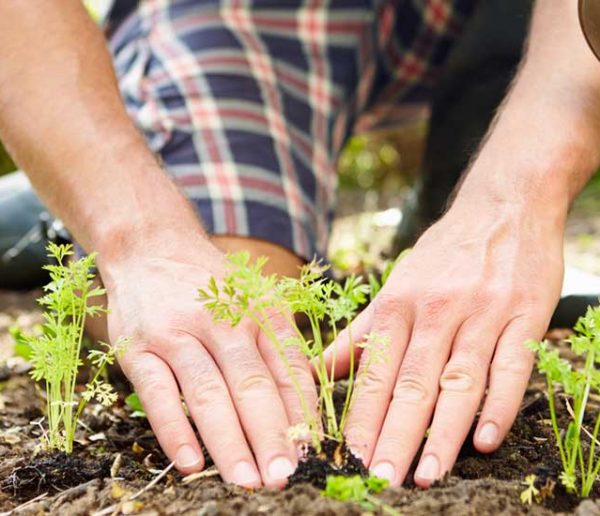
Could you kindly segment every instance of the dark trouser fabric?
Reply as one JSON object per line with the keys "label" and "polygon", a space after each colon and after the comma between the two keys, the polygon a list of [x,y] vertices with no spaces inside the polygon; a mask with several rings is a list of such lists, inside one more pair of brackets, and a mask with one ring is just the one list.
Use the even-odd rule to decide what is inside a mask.
{"label": "dark trouser fabric", "polygon": [[426,228],[439,218],[445,210],[447,202],[471,158],[478,148],[514,76],[521,57],[522,49],[528,29],[533,4],[532,0],[488,0],[480,3],[474,15],[468,23],[461,38],[451,53],[433,92],[431,119],[421,176],[418,181],[417,204],[400,229],[397,244],[398,248],[410,246]]}

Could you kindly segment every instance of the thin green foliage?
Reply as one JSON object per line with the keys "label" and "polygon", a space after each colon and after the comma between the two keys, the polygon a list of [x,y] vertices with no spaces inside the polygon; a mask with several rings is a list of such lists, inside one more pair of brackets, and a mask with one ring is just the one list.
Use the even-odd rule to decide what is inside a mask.
{"label": "thin green foliage", "polygon": [[534,501],[539,504],[542,500],[540,490],[536,488],[535,484],[537,479],[536,475],[532,474],[528,475],[522,483],[526,487],[520,494],[520,499],[522,504],[527,505],[532,505]]}
{"label": "thin green foliage", "polygon": [[[575,334],[567,340],[573,353],[584,360],[583,366],[576,368],[567,360],[560,357],[557,349],[552,349],[547,341],[540,342],[529,341],[525,344],[538,355],[538,370],[546,375],[548,399],[552,425],[559,450],[563,468],[560,480],[569,492],[585,497],[589,496],[596,480],[600,469],[600,458],[596,454],[597,439],[600,428],[600,412],[594,414],[595,422],[591,431],[583,427],[591,393],[600,396],[600,372],[595,365],[600,362],[600,307],[590,307],[585,315],[578,320],[574,328]],[[561,389],[570,415],[568,426],[564,431],[560,429],[555,403],[557,389]]]}
{"label": "thin green foliage", "polygon": [[49,271],[51,282],[44,287],[45,294],[37,301],[44,309],[43,317],[45,321],[41,332],[33,336],[17,335],[23,352],[28,349],[27,355],[32,365],[31,375],[34,380],[44,382],[47,404],[48,433],[44,437],[44,446],[49,449],[72,452],[77,422],[87,402],[93,399],[108,407],[118,398],[111,385],[104,380],[103,375],[106,367],[114,363],[116,356],[124,350],[126,339],[121,339],[113,346],[100,342],[102,349],[93,349],[88,352],[86,361],[92,371],[92,377],[77,402],[75,390],[79,368],[84,364],[81,354],[84,329],[86,318],[106,313],[106,309],[98,305],[89,305],[89,300],[103,295],[106,291],[93,285],[94,274],[90,271],[96,261],[94,253],[78,260],[72,260],[73,250],[71,245],[58,245],[50,243],[47,250],[56,263],[44,267]]}
{"label": "thin green foliage", "polygon": [[137,393],[133,392],[126,397],[124,401],[126,405],[132,409],[132,417],[148,418],[142,403]]}
{"label": "thin green foliage", "polygon": [[[290,435],[297,438],[305,428],[311,437],[314,446],[319,450],[321,438],[328,437],[341,442],[353,391],[360,383],[370,365],[383,359],[388,345],[388,338],[373,334],[367,335],[359,342],[354,341],[350,327],[347,332],[351,360],[348,392],[340,419],[337,418],[333,400],[335,368],[328,369],[325,361],[324,352],[329,343],[323,339],[322,326],[326,325],[330,328],[331,340],[338,338],[340,328],[348,325],[359,309],[369,298],[369,285],[363,283],[360,277],[353,275],[340,284],[329,280],[324,274],[328,268],[314,261],[301,268],[299,278],[281,277],[262,273],[267,259],[262,257],[252,262],[247,251],[229,255],[229,272],[220,284],[212,277],[207,288],[199,290],[200,298],[216,320],[226,321],[235,326],[245,319],[253,321],[274,346],[286,368],[302,404],[305,422],[301,429],[291,429]],[[316,418],[314,408],[308,406],[295,374],[288,361],[286,347],[295,347],[306,357],[313,361],[320,386],[320,392]],[[355,379],[354,355],[355,346],[361,346],[367,353],[366,364]],[[273,322],[275,318],[286,321],[293,332],[282,339]],[[308,336],[303,335],[296,321],[297,315],[301,315],[308,321],[309,329]]]}
{"label": "thin green foliage", "polygon": [[[13,339],[14,343],[14,349],[13,347],[14,354],[26,360],[30,360],[32,352],[30,341],[30,337],[22,331],[24,330],[17,326],[11,326],[9,329],[9,333]],[[36,334],[41,334],[42,330],[41,325],[36,325],[33,329]]]}
{"label": "thin green foliage", "polygon": [[346,502],[354,502],[360,504],[362,508],[368,511],[380,510],[385,514],[395,516],[400,514],[397,510],[383,502],[373,495],[381,492],[388,486],[389,482],[385,479],[374,476],[370,476],[366,478],[356,475],[348,477],[339,475],[327,477],[326,487],[322,492],[323,496],[333,499]]}

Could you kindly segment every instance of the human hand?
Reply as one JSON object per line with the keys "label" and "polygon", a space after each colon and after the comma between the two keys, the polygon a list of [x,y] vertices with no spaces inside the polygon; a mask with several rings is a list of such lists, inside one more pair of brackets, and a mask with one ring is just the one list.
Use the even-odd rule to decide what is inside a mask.
{"label": "human hand", "polygon": [[[396,266],[382,290],[367,309],[351,325],[357,339],[368,331],[390,336],[389,360],[370,366],[355,394],[346,428],[347,441],[376,475],[387,478],[396,486],[403,481],[429,427],[430,431],[414,477],[419,486],[426,487],[451,469],[471,426],[487,387],[487,394],[474,436],[474,447],[483,452],[491,452],[498,447],[508,432],[515,418],[532,369],[533,355],[522,344],[529,338],[539,339],[544,333],[559,296],[563,270],[561,225],[551,218],[527,209],[522,213],[514,205],[498,209],[494,206],[455,203],[452,209],[423,235],[411,252]],[[344,332],[328,353],[329,361],[335,358],[338,374],[347,372],[349,359],[347,336]]]}
{"label": "human hand", "polygon": [[[303,421],[300,402],[287,373],[269,342],[254,325],[242,323],[234,329],[225,324],[216,324],[198,300],[197,288],[206,286],[211,276],[222,276],[224,269],[224,256],[206,241],[202,248],[192,248],[187,241],[178,252],[166,256],[146,251],[136,255],[134,260],[126,260],[106,267],[102,273],[108,293],[109,319],[109,336],[127,335],[133,339],[120,364],[142,401],[150,423],[163,450],[181,472],[186,474],[201,470],[204,464],[200,446],[180,401],[181,390],[193,422],[224,480],[247,487],[281,487],[295,468],[298,453],[287,437],[288,428]],[[288,357],[306,397],[316,407],[316,392],[308,364],[290,348]],[[288,330],[283,322],[279,327],[283,338]],[[169,249],[177,245],[170,241]]]}

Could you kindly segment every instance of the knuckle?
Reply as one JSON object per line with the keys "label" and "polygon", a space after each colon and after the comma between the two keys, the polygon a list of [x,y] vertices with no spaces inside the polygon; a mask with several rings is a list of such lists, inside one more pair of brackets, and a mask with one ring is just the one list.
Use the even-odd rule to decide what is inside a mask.
{"label": "knuckle", "polygon": [[349,418],[347,430],[345,432],[345,437],[351,448],[366,449],[368,446],[370,440],[370,436],[374,434],[374,428],[366,422],[354,420]]}
{"label": "knuckle", "polygon": [[209,376],[192,383],[195,385],[192,392],[192,402],[195,407],[204,407],[213,404],[222,402],[223,397],[226,393],[226,389],[222,382],[217,377]]}
{"label": "knuckle", "polygon": [[409,306],[405,297],[397,293],[391,293],[383,291],[378,295],[377,300],[374,306],[373,320],[377,322],[378,331],[385,332],[394,324],[394,328],[400,325],[407,326],[409,318],[408,310]]}
{"label": "knuckle", "polygon": [[170,386],[162,378],[156,375],[148,375],[143,378],[138,378],[137,383],[133,380],[132,382],[136,388],[137,391],[142,392],[146,394],[146,396],[154,396],[170,391]]}
{"label": "knuckle", "polygon": [[[286,346],[284,353],[285,360],[277,356],[277,362],[288,371],[288,365],[291,372],[299,378],[305,376],[310,376],[310,368],[308,360],[299,347],[293,345],[291,346]],[[284,363],[287,362],[287,365]]]}
{"label": "knuckle", "polygon": [[515,305],[534,306],[539,300],[539,296],[534,289],[527,289],[520,285],[514,286],[511,290],[511,294],[512,300]]}
{"label": "knuckle", "polygon": [[445,313],[452,299],[458,297],[458,295],[453,295],[449,292],[436,292],[425,296],[419,310],[421,317],[425,322],[436,323],[439,321],[440,316]]}
{"label": "knuckle", "polygon": [[375,308],[375,320],[379,317],[390,318],[399,318],[401,319],[405,317],[405,310],[403,307],[403,303],[400,296],[396,293],[392,293],[383,291],[379,294]]}
{"label": "knuckle", "polygon": [[238,381],[234,383],[233,396],[237,401],[241,401],[249,396],[261,398],[260,397],[264,394],[274,389],[274,382],[267,374],[260,372],[253,372],[242,376]]}
{"label": "knuckle", "polygon": [[161,316],[154,319],[147,319],[145,318],[136,325],[135,336],[140,340],[148,345],[154,345],[159,342],[163,341],[167,332],[166,329],[170,327],[166,321]]}
{"label": "knuckle", "polygon": [[303,392],[307,392],[312,386],[314,389],[314,383],[308,371],[301,364],[290,361],[286,370],[286,374],[278,375],[276,382],[277,387],[281,390],[295,390],[295,381],[298,384]]}
{"label": "knuckle", "polygon": [[153,368],[145,365],[137,364],[134,366],[130,364],[127,372],[127,376],[138,392],[143,393],[149,393],[166,392],[169,388],[168,381],[161,375],[156,373]]}
{"label": "knuckle", "polygon": [[397,457],[399,453],[403,452],[409,448],[407,441],[397,432],[389,433],[382,436],[378,442],[377,447],[377,453],[385,457]]}
{"label": "knuckle", "polygon": [[[472,298],[471,310],[471,316],[488,312],[491,307],[498,307],[500,297],[496,293],[491,291],[490,289],[486,288],[486,289],[479,291],[474,294]],[[502,303],[503,307],[506,303]]]}
{"label": "knuckle", "polygon": [[481,303],[488,305],[493,303],[500,299],[503,299],[514,296],[515,293],[511,287],[506,285],[502,285],[497,283],[490,283],[483,288],[480,295]]}
{"label": "knuckle", "polygon": [[380,368],[372,365],[370,368],[361,368],[358,375],[359,381],[360,382],[357,389],[356,396],[371,399],[371,396],[382,395],[380,393],[389,392],[391,382],[389,380]]}
{"label": "knuckle", "polygon": [[272,328],[274,332],[278,335],[286,336],[294,334],[291,331],[290,325],[284,316],[278,313],[269,313],[269,321]]}
{"label": "knuckle", "polygon": [[432,390],[429,386],[424,376],[414,371],[401,371],[397,382],[393,392],[393,402],[410,403],[412,404],[428,402],[432,396]]}
{"label": "knuckle", "polygon": [[258,361],[258,353],[257,349],[252,342],[243,338],[237,339],[233,338],[231,344],[224,343],[220,345],[222,356],[227,359],[230,363],[234,365],[236,369],[248,371],[255,368]]}
{"label": "knuckle", "polygon": [[480,389],[481,382],[481,375],[476,372],[481,370],[481,367],[477,368],[474,364],[470,364],[458,362],[449,362],[446,366],[440,378],[440,390],[445,392],[458,393],[473,393]]}
{"label": "knuckle", "polygon": [[531,373],[533,362],[533,355],[522,353],[509,353],[498,356],[494,361],[492,368],[492,373],[495,377],[510,378],[516,379],[519,378],[528,378]]}

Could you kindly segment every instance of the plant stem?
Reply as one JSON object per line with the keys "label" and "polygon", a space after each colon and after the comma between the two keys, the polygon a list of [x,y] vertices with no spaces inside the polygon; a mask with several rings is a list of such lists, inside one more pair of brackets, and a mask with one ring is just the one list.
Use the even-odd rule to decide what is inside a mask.
{"label": "plant stem", "polygon": [[344,403],[343,410],[340,422],[340,433],[344,431],[354,388],[355,362],[355,356],[354,358],[355,351],[351,324],[347,326],[348,330],[348,334],[349,354],[350,352],[349,361],[348,386]]}
{"label": "plant stem", "polygon": [[[334,347],[331,359],[330,374],[330,381],[333,386],[335,382],[335,368],[336,364],[337,346],[334,345]],[[333,341],[331,342],[336,342],[338,334],[337,329],[335,322],[332,322],[331,326],[332,328],[332,333]]]}
{"label": "plant stem", "polygon": [[[597,474],[597,468],[594,464],[594,455],[597,435],[600,429],[600,412],[596,419],[596,420],[591,440],[590,448],[588,454],[588,462],[587,473],[582,468],[582,484],[581,491],[582,497],[588,497],[591,490]],[[600,466],[600,460],[596,462]]]}
{"label": "plant stem", "polygon": [[336,418],[335,407],[333,401],[333,387],[329,379],[323,353],[324,349],[320,329],[317,318],[312,314],[307,314],[311,327],[314,341],[314,345],[317,351],[318,363],[316,368],[317,375],[321,384],[321,392],[323,396],[323,400],[327,424],[327,433],[331,435],[336,436],[337,440],[341,440]]}
{"label": "plant stem", "polygon": [[562,439],[558,425],[555,406],[554,399],[554,391],[552,381],[547,377],[547,385],[549,405],[552,426],[556,439],[558,445],[561,458],[561,461],[563,465],[563,469],[567,470],[568,463],[564,448],[563,446]]}
{"label": "plant stem", "polygon": [[[75,404],[74,396],[77,378],[78,364],[83,338],[86,316],[86,312],[88,288],[87,284],[80,292],[79,298],[74,292],[72,298],[72,327],[78,332],[75,336],[75,340],[70,343],[71,353],[71,358],[75,367],[70,368],[67,377],[65,397],[66,409],[64,416],[64,423],[66,436],[65,449],[66,453],[71,453],[76,429],[76,422],[85,404],[80,402],[75,416],[73,418],[73,411]],[[77,307],[74,302],[78,299]]]}
{"label": "plant stem", "polygon": [[581,447],[581,430],[586,407],[591,385],[591,372],[594,366],[594,351],[590,350],[586,358],[584,369],[586,373],[586,379],[584,392],[582,397],[575,400],[575,419],[576,431],[574,437],[574,442],[569,446],[572,446],[572,452],[570,464],[570,471],[574,476],[577,458],[579,457],[581,473],[581,482],[584,483],[585,474],[583,460],[583,451]]}

